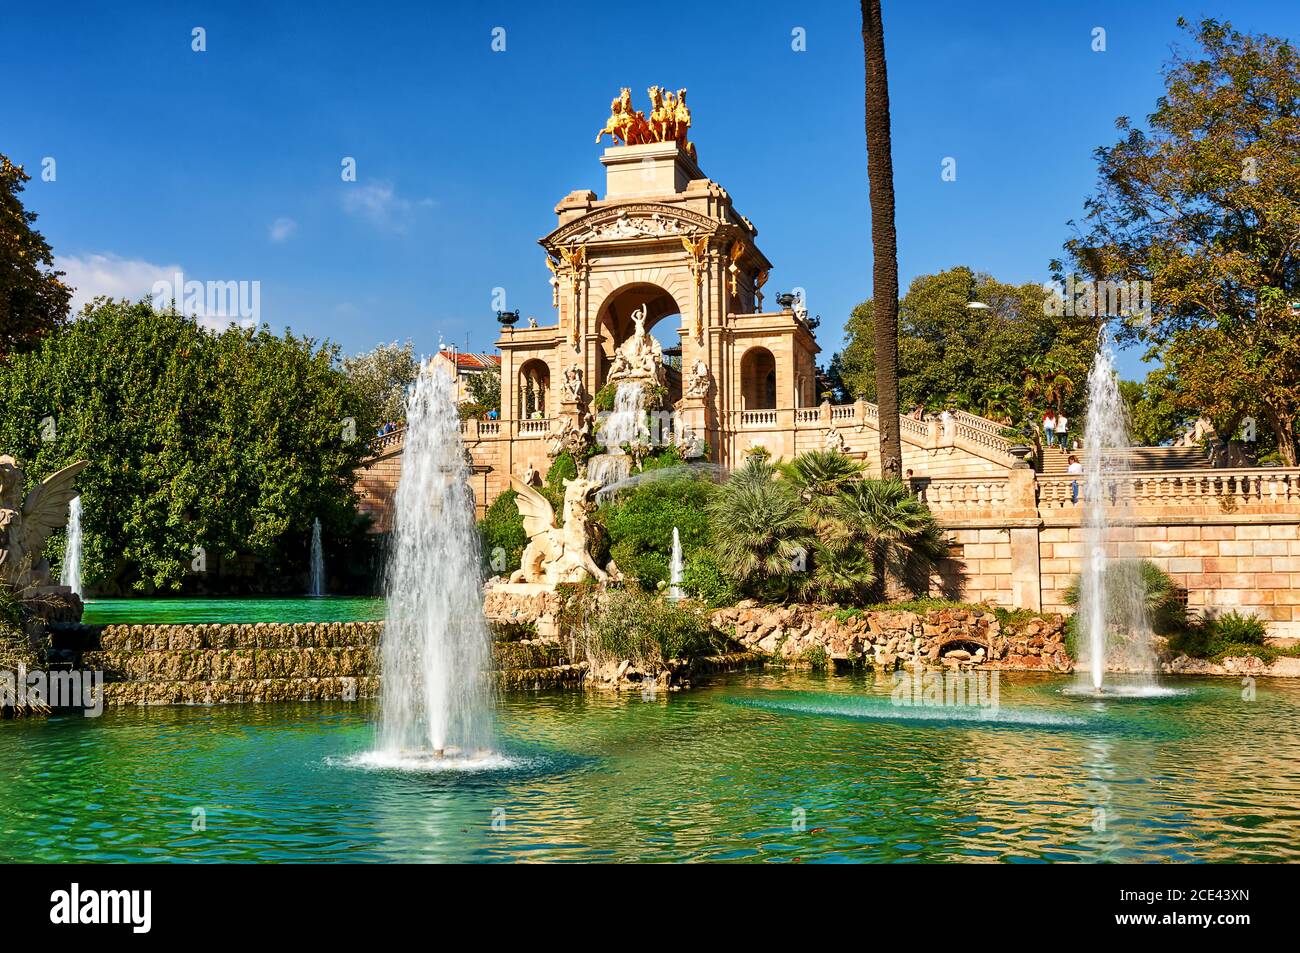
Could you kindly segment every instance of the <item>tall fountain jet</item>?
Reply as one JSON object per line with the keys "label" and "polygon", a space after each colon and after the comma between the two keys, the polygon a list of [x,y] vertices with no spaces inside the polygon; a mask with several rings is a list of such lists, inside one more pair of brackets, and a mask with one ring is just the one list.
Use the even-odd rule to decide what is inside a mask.
{"label": "tall fountain jet", "polygon": [[474,518],[474,504],[456,404],[456,382],[447,369],[431,362],[423,365],[406,403],[407,424],[401,478],[394,497],[395,517],[386,581],[387,611],[381,645],[381,722],[378,741],[383,754],[397,758],[469,759],[486,752],[491,742],[492,709],[488,683],[490,635],[482,610],[480,542]]}
{"label": "tall fountain jet", "polygon": [[310,596],[325,596],[325,572],[320,521],[317,517],[313,522],[310,555]]}
{"label": "tall fountain jet", "polygon": [[82,512],[81,499],[79,495],[71,500],[64,555],[60,577],[60,584],[69,588],[79,597],[83,596],[81,563],[82,559],[82,529],[81,524]]}
{"label": "tall fountain jet", "polygon": [[1126,452],[1129,447],[1126,408],[1118,389],[1113,343],[1104,324],[1099,334],[1097,354],[1088,378],[1086,426],[1084,436],[1084,478],[1081,482],[1083,557],[1078,606],[1081,666],[1088,672],[1094,692],[1101,692],[1108,660],[1128,670],[1147,671],[1150,667],[1150,623],[1146,612],[1142,574],[1136,560],[1121,560],[1123,543],[1116,538],[1115,528],[1131,524],[1123,483],[1130,463]]}

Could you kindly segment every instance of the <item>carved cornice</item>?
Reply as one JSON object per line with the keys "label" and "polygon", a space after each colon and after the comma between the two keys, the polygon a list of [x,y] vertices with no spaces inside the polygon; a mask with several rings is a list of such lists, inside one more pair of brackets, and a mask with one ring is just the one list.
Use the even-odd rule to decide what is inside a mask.
{"label": "carved cornice", "polygon": [[575,244],[595,244],[669,240],[676,246],[680,237],[687,236],[696,237],[729,227],[725,224],[693,211],[659,203],[646,202],[642,203],[625,203],[595,210],[557,229],[539,241],[549,251],[557,254],[559,248]]}

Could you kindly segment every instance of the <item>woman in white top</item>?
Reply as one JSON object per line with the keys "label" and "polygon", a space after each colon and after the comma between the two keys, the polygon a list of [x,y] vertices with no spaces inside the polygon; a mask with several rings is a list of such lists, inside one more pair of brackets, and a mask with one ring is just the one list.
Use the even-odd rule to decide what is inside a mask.
{"label": "woman in white top", "polygon": [[1056,423],[1055,430],[1059,440],[1059,446],[1064,450],[1068,448],[1068,419],[1064,413],[1059,413],[1056,418]]}
{"label": "woman in white top", "polygon": [[[1068,458],[1068,465],[1067,472],[1071,475],[1081,475],[1083,472],[1083,467],[1076,456],[1070,455]],[[1078,493],[1079,485],[1077,479],[1071,482],[1072,503],[1078,503]]]}

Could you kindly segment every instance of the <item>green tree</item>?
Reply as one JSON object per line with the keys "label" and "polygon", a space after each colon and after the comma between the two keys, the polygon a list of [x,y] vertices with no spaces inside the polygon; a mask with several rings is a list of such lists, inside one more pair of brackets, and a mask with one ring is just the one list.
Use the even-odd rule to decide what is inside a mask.
{"label": "green tree", "polygon": [[53,269],[53,252],[44,237],[33,227],[38,215],[25,209],[19,197],[29,177],[20,166],[13,165],[9,158],[0,153],[0,361],[4,361],[12,354],[32,347],[67,319],[72,290],[60,280],[64,273]]}
{"label": "green tree", "polygon": [[[205,331],[181,313],[156,311],[147,304],[98,300],[79,318],[0,369],[0,443],[23,459],[33,480],[81,458],[90,461],[78,483],[83,495],[84,573],[92,588],[180,591],[188,583],[219,587],[222,564],[252,558],[261,562],[261,580],[249,586],[272,585],[306,569],[306,541],[314,518],[320,518],[328,540],[357,540],[362,530],[355,515],[354,472],[368,453],[368,441],[357,439],[345,421],[354,417],[361,435],[372,426],[348,380],[336,367],[336,350],[309,339],[233,327],[218,335]],[[190,568],[199,552],[207,574],[201,581]]]}
{"label": "green tree", "polygon": [[902,451],[899,419],[898,269],[888,83],[880,0],[860,0],[865,70],[865,130],[867,147],[873,264],[873,300],[875,304],[874,350],[876,377],[876,398],[879,405],[879,448],[882,476],[896,479],[902,475]]}
{"label": "green tree", "polygon": [[412,341],[400,345],[396,342],[381,344],[367,352],[342,358],[341,367],[351,380],[353,389],[365,405],[363,412],[368,419],[380,422],[399,421],[405,419],[405,397],[408,386],[414,382],[419,368]]}
{"label": "green tree", "polygon": [[1178,404],[1192,415],[1208,414],[1221,434],[1234,432],[1243,416],[1254,415],[1271,430],[1285,463],[1297,464],[1297,422],[1300,418],[1300,150],[1300,58],[1289,39],[1243,33],[1210,18],[1193,27],[1179,20],[1200,48],[1190,55],[1180,50],[1164,70],[1165,90],[1143,130],[1121,116],[1117,144],[1096,150],[1100,187],[1086,203],[1086,229],[1064,243],[1070,266],[1099,281],[1151,281],[1152,313],[1127,317],[1119,325],[1117,339],[1144,344],[1178,379]]}
{"label": "green tree", "polygon": [[1177,380],[1168,369],[1161,367],[1149,372],[1144,382],[1120,381],[1119,387],[1129,415],[1130,436],[1135,445],[1154,446],[1170,443],[1185,432],[1193,422],[1186,410],[1181,407]]}
{"label": "green tree", "polygon": [[[1026,398],[1023,387],[1027,368],[1047,361],[1065,372],[1074,389],[1062,395],[1062,407],[1072,418],[1082,412],[1086,377],[1096,347],[1096,326],[1093,322],[1047,313],[1044,288],[1034,284],[1013,285],[975,274],[969,267],[960,266],[932,275],[920,276],[913,281],[900,307],[899,365],[901,405],[906,412],[919,404],[934,412],[946,406],[1015,423],[1044,409]],[[875,400],[874,307],[870,300],[856,307],[847,323],[845,346],[832,360],[850,397]],[[967,307],[972,300],[986,306],[978,309]]]}
{"label": "green tree", "polygon": [[800,454],[790,461],[778,464],[778,471],[795,489],[807,509],[815,530],[820,530],[833,515],[838,498],[848,485],[862,478],[863,464],[841,452],[830,450],[815,450]]}
{"label": "green tree", "polygon": [[891,584],[897,593],[912,583],[916,576],[927,573],[936,561],[947,553],[947,538],[931,512],[900,480],[868,480],[850,483],[839,497],[836,513],[836,531],[831,535],[832,545],[840,551],[852,553],[869,561],[876,584]]}
{"label": "green tree", "polygon": [[494,410],[500,413],[501,387],[500,370],[494,369],[469,375],[467,380],[467,384],[471,397],[470,403],[474,405],[482,415]]}

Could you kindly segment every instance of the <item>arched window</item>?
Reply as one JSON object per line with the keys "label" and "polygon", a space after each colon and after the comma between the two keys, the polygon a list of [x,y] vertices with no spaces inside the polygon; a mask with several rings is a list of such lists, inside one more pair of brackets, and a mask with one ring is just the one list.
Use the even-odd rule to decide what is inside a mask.
{"label": "arched window", "polygon": [[764,347],[752,347],[743,354],[741,365],[741,384],[743,408],[748,410],[763,409],[775,409],[777,405],[777,382],[775,360],[771,352]]}
{"label": "arched window", "polygon": [[550,387],[550,377],[549,366],[543,361],[534,359],[526,362],[520,367],[518,392],[519,396],[519,419],[532,419],[543,418],[548,415],[548,398]]}

